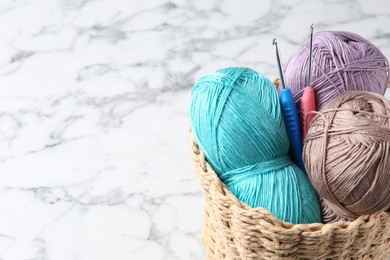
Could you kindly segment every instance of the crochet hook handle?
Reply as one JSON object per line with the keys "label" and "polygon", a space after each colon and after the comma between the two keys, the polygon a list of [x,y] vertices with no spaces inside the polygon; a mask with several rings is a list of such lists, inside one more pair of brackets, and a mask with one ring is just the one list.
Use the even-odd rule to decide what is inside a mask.
{"label": "crochet hook handle", "polygon": [[283,116],[288,137],[290,142],[290,154],[295,164],[302,170],[306,173],[302,157],[303,149],[301,140],[301,136],[300,125],[298,116],[294,100],[293,101],[292,95],[290,89],[286,88],[280,90],[280,100],[282,111]]}

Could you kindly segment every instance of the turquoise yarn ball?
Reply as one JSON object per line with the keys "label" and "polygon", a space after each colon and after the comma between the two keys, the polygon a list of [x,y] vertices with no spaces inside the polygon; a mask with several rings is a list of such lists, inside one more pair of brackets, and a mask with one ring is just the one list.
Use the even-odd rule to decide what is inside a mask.
{"label": "turquoise yarn ball", "polygon": [[315,192],[308,178],[291,160],[288,155],[289,143],[283,120],[277,92],[275,86],[266,78],[260,74],[248,68],[227,68],[201,77],[193,87],[190,109],[190,116],[193,134],[196,141],[205,154],[207,160],[224,184],[238,199],[254,208],[262,207],[268,210],[281,220],[297,224],[321,222],[320,206]]}

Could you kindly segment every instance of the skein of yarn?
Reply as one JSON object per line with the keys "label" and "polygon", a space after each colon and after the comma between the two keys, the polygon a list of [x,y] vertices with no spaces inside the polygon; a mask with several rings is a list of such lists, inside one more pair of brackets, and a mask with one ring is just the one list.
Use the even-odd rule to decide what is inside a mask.
{"label": "skein of yarn", "polygon": [[262,75],[248,68],[227,68],[204,76],[197,81],[192,90],[192,99],[190,107],[190,116],[193,134],[196,141],[205,154],[206,159],[230,191],[240,200],[252,207],[262,207],[268,210],[281,220],[294,223],[312,223],[321,221],[320,208],[316,194],[307,176],[296,166],[292,162],[288,155],[289,143],[282,116],[277,92],[273,84]]}
{"label": "skein of yarn", "polygon": [[[312,85],[315,91],[317,110],[321,109],[328,101],[342,93],[349,91],[368,91],[384,95],[389,79],[389,65],[387,60],[380,50],[367,40],[360,36],[350,32],[335,31],[315,32],[313,44],[312,75]],[[298,111],[299,109],[299,103],[303,93],[303,90],[307,84],[308,59],[309,47],[310,43],[308,39],[303,45],[289,60],[285,68],[285,80],[293,95]]]}
{"label": "skein of yarn", "polygon": [[327,104],[317,113],[310,126],[305,140],[303,157],[306,168],[313,185],[321,199],[323,222],[327,223],[340,220],[351,221],[362,215],[371,214],[379,211],[388,209],[390,204],[390,101],[379,95],[368,92],[352,91],[338,96]]}

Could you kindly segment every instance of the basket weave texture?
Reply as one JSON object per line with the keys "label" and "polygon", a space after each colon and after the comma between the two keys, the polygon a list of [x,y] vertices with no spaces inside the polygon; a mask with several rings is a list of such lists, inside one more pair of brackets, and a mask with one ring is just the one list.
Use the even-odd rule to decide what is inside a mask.
{"label": "basket weave texture", "polygon": [[268,210],[261,208],[252,208],[238,200],[234,195],[230,193],[207,162],[202,152],[190,133],[193,166],[201,185],[205,201],[204,216],[204,223],[201,238],[207,259],[386,259],[390,252],[390,213],[385,211],[370,215],[362,216],[352,222],[340,222],[329,224],[316,223],[312,224],[294,224],[281,221],[275,217]]}

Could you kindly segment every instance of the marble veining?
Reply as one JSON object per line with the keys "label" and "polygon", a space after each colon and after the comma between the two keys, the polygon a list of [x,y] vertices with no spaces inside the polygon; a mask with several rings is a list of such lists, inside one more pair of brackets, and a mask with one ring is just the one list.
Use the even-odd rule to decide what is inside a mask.
{"label": "marble veining", "polygon": [[307,0],[243,1],[223,0],[40,0],[3,0],[0,4],[0,114],[0,260],[63,260],[188,259],[205,259],[200,240],[203,200],[198,181],[192,171],[187,134],[190,91],[195,80],[203,74],[227,66],[248,66],[263,73],[271,79],[277,76],[276,64],[271,39],[277,36],[285,62],[308,35],[310,23],[315,23],[317,30],[349,30],[367,38],[380,48],[386,57],[390,58],[390,6],[387,0],[358,1],[346,0],[311,1]]}

